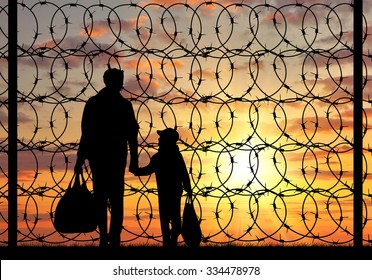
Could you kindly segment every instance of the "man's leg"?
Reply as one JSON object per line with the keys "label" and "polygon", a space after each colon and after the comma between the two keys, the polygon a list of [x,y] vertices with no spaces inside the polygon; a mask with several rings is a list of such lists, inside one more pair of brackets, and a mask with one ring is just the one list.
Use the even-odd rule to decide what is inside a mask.
{"label": "man's leg", "polygon": [[96,196],[97,213],[98,225],[100,236],[100,247],[106,247],[108,244],[107,222],[107,200],[105,196],[103,195]]}
{"label": "man's leg", "polygon": [[115,247],[119,247],[120,245],[120,237],[122,229],[123,221],[123,204],[124,186],[122,185],[110,191],[109,199],[111,207],[111,216],[109,238],[110,236],[110,246]]}
{"label": "man's leg", "polygon": [[107,201],[108,203],[107,195],[105,191],[105,182],[104,180],[105,176],[103,171],[98,168],[93,164],[91,164],[93,180],[93,190],[95,199],[97,215],[97,222],[100,235],[100,247],[108,247],[108,240],[107,219]]}

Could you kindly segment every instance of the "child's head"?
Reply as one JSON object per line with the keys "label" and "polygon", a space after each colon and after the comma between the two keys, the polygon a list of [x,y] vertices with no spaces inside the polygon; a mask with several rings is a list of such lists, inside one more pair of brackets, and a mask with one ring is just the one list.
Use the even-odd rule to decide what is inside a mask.
{"label": "child's head", "polygon": [[177,142],[179,138],[179,136],[178,132],[174,129],[170,128],[167,128],[163,130],[158,130],[157,132],[160,137],[159,138],[159,146],[167,146],[176,145]]}

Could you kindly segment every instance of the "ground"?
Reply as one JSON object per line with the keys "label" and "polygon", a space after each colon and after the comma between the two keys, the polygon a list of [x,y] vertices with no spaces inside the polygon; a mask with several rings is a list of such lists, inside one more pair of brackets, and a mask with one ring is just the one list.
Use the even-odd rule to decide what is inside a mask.
{"label": "ground", "polygon": [[178,247],[172,250],[167,250],[161,247],[156,247],[124,246],[116,249],[103,249],[96,247],[17,247],[13,248],[7,247],[0,247],[0,255],[1,259],[20,259],[24,260],[31,259],[41,260],[54,259],[68,260],[72,259],[81,260],[147,260],[151,259],[166,260],[180,259],[199,260],[275,260],[323,260],[372,260],[372,247],[370,246],[357,249],[353,247],[318,246],[312,246],[278,247],[273,246],[267,247],[239,247],[235,246],[190,248],[186,247]]}

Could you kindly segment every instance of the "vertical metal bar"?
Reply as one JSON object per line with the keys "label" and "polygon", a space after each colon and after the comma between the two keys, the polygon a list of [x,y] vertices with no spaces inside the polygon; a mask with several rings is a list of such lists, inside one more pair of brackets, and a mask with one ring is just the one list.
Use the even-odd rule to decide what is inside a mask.
{"label": "vertical metal bar", "polygon": [[354,163],[354,241],[354,246],[360,249],[363,245],[363,181],[363,113],[363,0],[356,0],[354,3],[354,76],[354,109],[353,107],[354,115],[354,120],[353,124],[354,134],[354,153],[353,157]]}
{"label": "vertical metal bar", "polygon": [[8,0],[8,80],[8,241],[9,246],[16,247],[17,245],[17,215],[18,217],[17,208],[17,136],[17,87],[18,89],[17,80],[17,5],[17,1],[12,0]]}

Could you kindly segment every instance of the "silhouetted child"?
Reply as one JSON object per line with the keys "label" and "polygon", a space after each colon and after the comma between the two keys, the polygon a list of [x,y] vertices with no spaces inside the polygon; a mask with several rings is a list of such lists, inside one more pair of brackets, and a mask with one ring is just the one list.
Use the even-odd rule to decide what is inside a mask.
{"label": "silhouetted child", "polygon": [[177,244],[177,239],[181,232],[181,198],[183,189],[187,192],[188,196],[192,196],[190,181],[185,163],[183,158],[176,143],[179,138],[179,133],[174,129],[169,128],[157,132],[159,136],[159,149],[157,153],[152,156],[149,165],[138,169],[133,172],[136,176],[149,175],[155,172],[158,191],[159,211],[162,235],[163,237],[163,247],[175,247]]}

